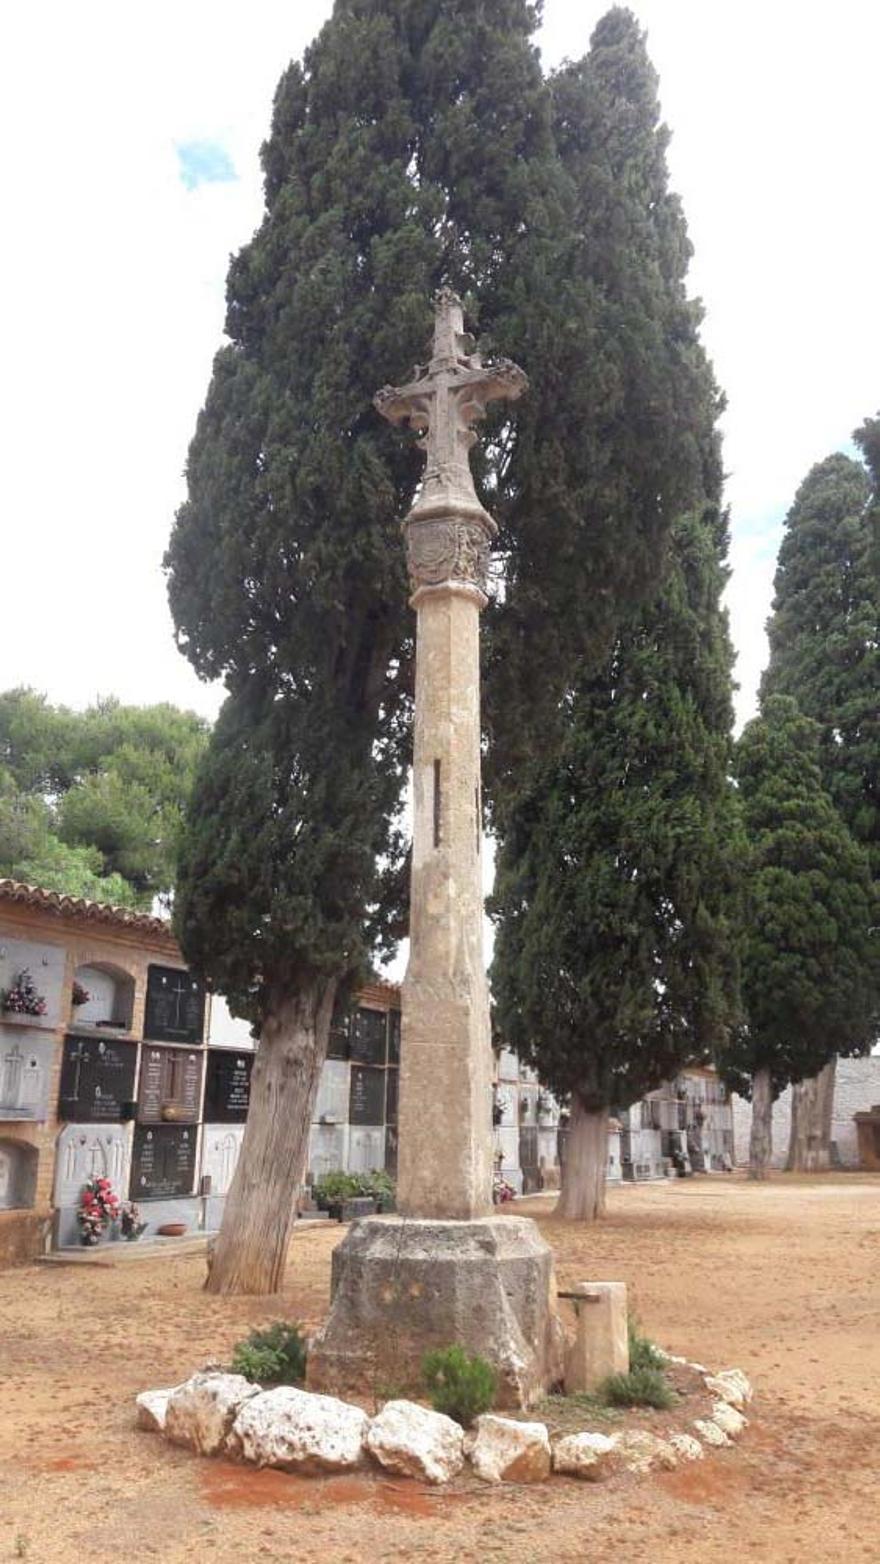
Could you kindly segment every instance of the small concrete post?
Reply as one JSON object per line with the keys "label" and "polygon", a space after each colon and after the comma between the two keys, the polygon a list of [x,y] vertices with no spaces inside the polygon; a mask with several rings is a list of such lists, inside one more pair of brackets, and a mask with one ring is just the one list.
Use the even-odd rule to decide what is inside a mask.
{"label": "small concrete post", "polygon": [[568,1291],[562,1291],[557,1295],[572,1302],[576,1317],[576,1334],[566,1351],[564,1381],[567,1393],[590,1392],[610,1374],[629,1373],[629,1355],[627,1293],[626,1284],[619,1282],[580,1282]]}

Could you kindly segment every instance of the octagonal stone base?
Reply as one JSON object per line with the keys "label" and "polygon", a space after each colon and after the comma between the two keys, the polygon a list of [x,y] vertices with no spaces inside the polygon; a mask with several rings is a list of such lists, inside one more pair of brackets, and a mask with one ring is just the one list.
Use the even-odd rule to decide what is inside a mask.
{"label": "octagonal stone base", "polygon": [[422,1392],[421,1365],[425,1351],[457,1344],[488,1359],[497,1370],[499,1407],[526,1408],[562,1378],[564,1335],[556,1311],[552,1254],[533,1222],[525,1218],[489,1217],[467,1222],[392,1218],[367,1218],[354,1224],[332,1255],[331,1314],[308,1353],[307,1383],[310,1389],[344,1395],[372,1394],[379,1399]]}

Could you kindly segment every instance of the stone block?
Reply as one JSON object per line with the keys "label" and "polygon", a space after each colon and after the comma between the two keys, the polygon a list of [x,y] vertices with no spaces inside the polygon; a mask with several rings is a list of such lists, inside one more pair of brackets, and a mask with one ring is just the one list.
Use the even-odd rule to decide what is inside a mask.
{"label": "stone block", "polygon": [[182,1386],[145,1391],[136,1396],[136,1423],[138,1428],[150,1432],[164,1433],[169,1400]]}
{"label": "stone block", "polygon": [[552,1453],[554,1471],[590,1481],[599,1481],[610,1475],[620,1460],[615,1438],[600,1433],[585,1431],[563,1436],[554,1442]]}
{"label": "stone block", "polygon": [[748,1420],[733,1406],[724,1400],[719,1400],[713,1403],[711,1414],[712,1422],[731,1438],[736,1438],[745,1429]]}
{"label": "stone block", "polygon": [[694,1428],[702,1441],[707,1445],[718,1448],[729,1445],[731,1442],[728,1436],[714,1420],[706,1419],[695,1419],[693,1423]]}
{"label": "stone block", "polygon": [[367,1413],[332,1396],[317,1395],[288,1386],[282,1386],[256,1395],[245,1403],[235,1420],[228,1443],[229,1451],[261,1466],[271,1466],[307,1474],[350,1471],[360,1465],[364,1456],[364,1443],[369,1424]]}
{"label": "stone block", "polygon": [[543,1423],[518,1421],[489,1414],[477,1418],[473,1430],[465,1439],[465,1451],[477,1476],[490,1483],[543,1481],[549,1476],[551,1468],[551,1450],[547,1428]]}
{"label": "stone block", "polygon": [[616,1436],[616,1442],[624,1467],[635,1473],[641,1473],[655,1469],[674,1470],[678,1464],[678,1456],[670,1441],[664,1439],[646,1430],[628,1430]]}
{"label": "stone block", "polygon": [[572,1302],[576,1317],[575,1333],[567,1348],[565,1364],[565,1387],[568,1394],[591,1391],[611,1374],[629,1373],[628,1318],[626,1284],[618,1282],[581,1282],[560,1295]]}
{"label": "stone block", "polygon": [[704,1450],[698,1439],[686,1433],[680,1432],[669,1435],[668,1441],[681,1461],[690,1461],[704,1458]]}
{"label": "stone block", "polygon": [[308,1354],[309,1388],[340,1394],[374,1392],[392,1384],[400,1393],[418,1394],[422,1388],[422,1360],[427,1351],[457,1344],[490,1360],[498,1376],[498,1406],[526,1407],[561,1377],[562,1331],[556,1314],[552,1254],[532,1222],[523,1218],[488,1217],[471,1222],[384,1218],[366,1218],[353,1226],[332,1254],[331,1314]]}
{"label": "stone block", "polygon": [[388,1402],[370,1424],[366,1439],[366,1448],[385,1469],[433,1483],[445,1483],[460,1471],[464,1463],[464,1434],[462,1428],[449,1417],[406,1400],[396,1400]]}
{"label": "stone block", "polygon": [[164,1433],[170,1442],[188,1447],[201,1454],[212,1455],[224,1450],[235,1419],[244,1403],[259,1394],[259,1388],[240,1375],[221,1373],[199,1373],[170,1393],[165,1416]]}
{"label": "stone block", "polygon": [[707,1374],[704,1379],[705,1386],[712,1394],[739,1410],[752,1399],[752,1388],[745,1374],[739,1369],[721,1370],[715,1375]]}

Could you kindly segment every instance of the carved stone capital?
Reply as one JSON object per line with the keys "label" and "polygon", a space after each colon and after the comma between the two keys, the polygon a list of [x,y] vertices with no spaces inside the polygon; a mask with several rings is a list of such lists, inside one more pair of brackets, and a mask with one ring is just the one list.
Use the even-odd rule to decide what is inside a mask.
{"label": "carved stone capital", "polygon": [[413,519],[406,524],[407,559],[411,584],[414,591],[423,586],[436,586],[448,581],[467,583],[485,593],[488,579],[489,555],[489,534],[485,525],[476,519],[447,518]]}

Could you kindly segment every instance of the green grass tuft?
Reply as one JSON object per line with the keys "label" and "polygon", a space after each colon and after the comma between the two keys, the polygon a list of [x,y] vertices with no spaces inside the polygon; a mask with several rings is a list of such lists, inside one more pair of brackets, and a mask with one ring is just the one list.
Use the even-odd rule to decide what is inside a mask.
{"label": "green grass tuft", "polygon": [[649,1365],[631,1368],[629,1374],[617,1374],[609,1376],[599,1388],[600,1395],[607,1405],[623,1407],[645,1406],[667,1411],[676,1404],[677,1398],[662,1369]]}

